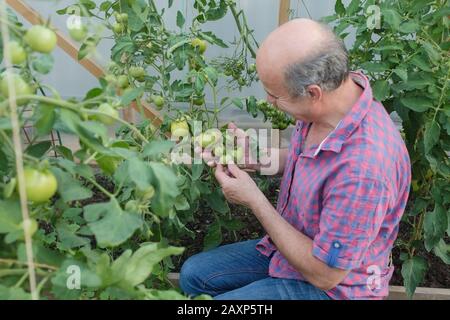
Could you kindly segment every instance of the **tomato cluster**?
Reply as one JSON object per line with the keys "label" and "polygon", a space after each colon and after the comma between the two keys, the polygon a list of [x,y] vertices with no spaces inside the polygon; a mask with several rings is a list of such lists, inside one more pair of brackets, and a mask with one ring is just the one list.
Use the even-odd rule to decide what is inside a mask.
{"label": "tomato cluster", "polygon": [[264,117],[264,121],[270,120],[273,128],[283,130],[287,128],[290,125],[295,123],[295,120],[285,113],[277,109],[271,104],[265,100],[258,100],[257,105],[258,109],[263,113]]}

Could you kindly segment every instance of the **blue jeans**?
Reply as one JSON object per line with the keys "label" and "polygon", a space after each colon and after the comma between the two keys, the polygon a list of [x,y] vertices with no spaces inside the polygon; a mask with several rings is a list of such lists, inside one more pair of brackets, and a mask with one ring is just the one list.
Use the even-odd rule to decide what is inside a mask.
{"label": "blue jeans", "polygon": [[256,245],[259,240],[251,240],[222,246],[209,251],[200,253],[189,258],[182,267],[180,277],[180,286],[183,292],[191,296],[206,294],[213,296],[216,300],[329,300],[330,298],[325,292],[304,281],[289,279],[274,278],[269,276],[268,272],[270,257],[266,257],[256,250]]}

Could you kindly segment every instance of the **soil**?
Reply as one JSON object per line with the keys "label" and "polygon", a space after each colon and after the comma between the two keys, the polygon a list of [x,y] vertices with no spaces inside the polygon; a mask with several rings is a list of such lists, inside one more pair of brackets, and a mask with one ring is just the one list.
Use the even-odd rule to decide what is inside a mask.
{"label": "soil", "polygon": [[[197,234],[195,239],[188,237],[181,239],[180,245],[185,246],[186,250],[180,258],[175,260],[175,272],[179,272],[182,264],[187,258],[199,252],[203,251],[203,239],[207,232],[209,225],[214,219],[211,211],[207,207],[203,207],[197,216],[205,217],[201,221],[197,221],[186,226]],[[222,244],[225,244],[252,239],[258,239],[265,235],[264,230],[251,212],[251,211],[241,206],[230,205],[232,216],[243,222],[246,227],[234,233],[225,232],[223,235],[223,240]],[[450,288],[450,265],[446,265],[441,259],[423,249],[416,252],[421,256],[427,259],[429,267],[424,280],[420,285],[421,287],[444,288]],[[400,248],[393,248],[393,261],[395,270],[389,285],[403,286],[403,279],[401,273]],[[269,178],[269,187],[264,192],[274,206],[276,204],[279,189],[280,177]],[[401,224],[398,238],[406,241],[408,239],[409,231],[406,225]]]}

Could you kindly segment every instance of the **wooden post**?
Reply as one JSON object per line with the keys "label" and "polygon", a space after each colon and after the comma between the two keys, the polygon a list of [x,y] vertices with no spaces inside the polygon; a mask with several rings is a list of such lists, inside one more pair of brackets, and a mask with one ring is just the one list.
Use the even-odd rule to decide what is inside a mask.
{"label": "wooden post", "polygon": [[279,25],[281,25],[288,21],[289,19],[290,4],[290,0],[280,0],[279,11]]}
{"label": "wooden post", "polygon": [[[69,38],[56,28],[52,27],[56,34],[58,39],[58,46],[64,51],[73,59],[84,67],[90,73],[97,78],[102,77],[105,73],[102,67],[92,59],[86,58],[78,61],[78,48],[73,44]],[[44,22],[41,16],[32,8],[22,0],[6,0],[6,3],[33,25],[40,24]],[[162,123],[162,118],[157,111],[143,101],[142,102],[145,116],[153,120],[154,125],[158,125]],[[133,118],[133,112],[131,109],[124,112],[124,119],[131,122]],[[135,102],[131,104],[132,109],[138,110]]]}

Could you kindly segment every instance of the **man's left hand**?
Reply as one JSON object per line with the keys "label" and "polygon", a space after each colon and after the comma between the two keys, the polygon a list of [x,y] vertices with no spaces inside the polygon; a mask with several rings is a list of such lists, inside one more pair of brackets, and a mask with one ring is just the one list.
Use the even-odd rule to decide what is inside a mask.
{"label": "man's left hand", "polygon": [[252,207],[252,205],[258,202],[264,195],[250,176],[244,171],[234,164],[230,163],[225,167],[218,163],[215,172],[215,176],[222,188],[225,198],[231,203],[243,205],[247,207]]}

